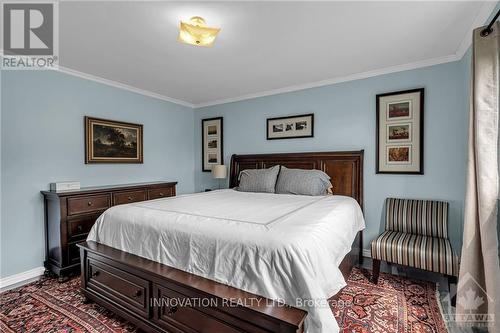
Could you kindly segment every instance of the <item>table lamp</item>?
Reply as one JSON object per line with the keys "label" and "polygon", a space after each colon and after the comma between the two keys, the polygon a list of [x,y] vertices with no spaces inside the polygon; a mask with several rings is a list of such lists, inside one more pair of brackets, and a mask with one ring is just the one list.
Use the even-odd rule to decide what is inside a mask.
{"label": "table lamp", "polygon": [[221,179],[225,179],[227,176],[227,169],[225,165],[214,165],[211,170],[213,178],[218,180],[219,189],[221,189],[220,180]]}

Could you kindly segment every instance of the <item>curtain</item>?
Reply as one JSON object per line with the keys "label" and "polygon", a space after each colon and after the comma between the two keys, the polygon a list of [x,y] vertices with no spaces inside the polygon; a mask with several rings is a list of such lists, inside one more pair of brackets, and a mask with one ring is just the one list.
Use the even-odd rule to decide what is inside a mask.
{"label": "curtain", "polygon": [[486,36],[480,36],[483,28],[475,29],[473,36],[473,45],[469,126],[467,177],[467,184],[465,202],[463,244],[457,294],[456,322],[460,325],[488,327],[489,332],[500,332],[500,266],[499,261],[497,223],[499,188],[499,137],[499,73],[500,23],[496,22],[493,26],[493,32]]}

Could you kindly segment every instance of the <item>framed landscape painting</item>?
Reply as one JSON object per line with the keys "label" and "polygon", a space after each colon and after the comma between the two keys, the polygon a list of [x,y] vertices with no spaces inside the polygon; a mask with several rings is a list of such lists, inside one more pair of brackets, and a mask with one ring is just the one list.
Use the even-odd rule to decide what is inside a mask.
{"label": "framed landscape painting", "polygon": [[213,165],[223,164],[223,117],[216,117],[218,118],[202,119],[202,171],[206,172],[210,172]]}
{"label": "framed landscape painting", "polygon": [[143,125],[89,117],[85,117],[85,163],[143,163]]}
{"label": "framed landscape painting", "polygon": [[314,135],[314,114],[306,114],[300,115],[272,118],[267,118],[267,140],[282,139],[313,137]]}
{"label": "framed landscape painting", "polygon": [[424,104],[424,88],[416,89],[376,95],[376,143],[377,148],[376,161],[376,173],[409,174],[423,174],[424,143],[423,128]]}

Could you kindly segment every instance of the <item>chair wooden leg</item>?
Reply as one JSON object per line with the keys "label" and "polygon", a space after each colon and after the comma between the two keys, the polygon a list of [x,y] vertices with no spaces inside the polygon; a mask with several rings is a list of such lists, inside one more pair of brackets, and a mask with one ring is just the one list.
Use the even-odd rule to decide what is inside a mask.
{"label": "chair wooden leg", "polygon": [[373,259],[372,268],[372,281],[374,284],[378,284],[378,282],[380,270],[381,261],[377,259]]}
{"label": "chair wooden leg", "polygon": [[[447,277],[448,281],[448,292],[452,293],[451,292],[451,284],[455,284],[455,286],[458,282],[458,280],[456,276],[451,276],[451,275]],[[451,305],[454,307],[456,307],[456,292],[453,297],[451,299]]]}

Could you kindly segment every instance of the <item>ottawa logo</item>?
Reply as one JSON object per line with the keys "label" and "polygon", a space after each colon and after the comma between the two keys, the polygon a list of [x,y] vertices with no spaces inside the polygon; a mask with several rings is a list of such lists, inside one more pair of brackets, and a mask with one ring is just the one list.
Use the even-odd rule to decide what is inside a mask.
{"label": "ottawa logo", "polygon": [[455,313],[444,314],[444,318],[448,325],[453,324],[460,326],[483,327],[493,326],[495,322],[494,313],[488,313],[487,304],[494,302],[494,298],[487,294],[484,288],[467,272],[461,279],[456,292],[451,294],[445,299],[442,301],[447,301],[459,294],[460,296],[456,299],[457,308]]}

